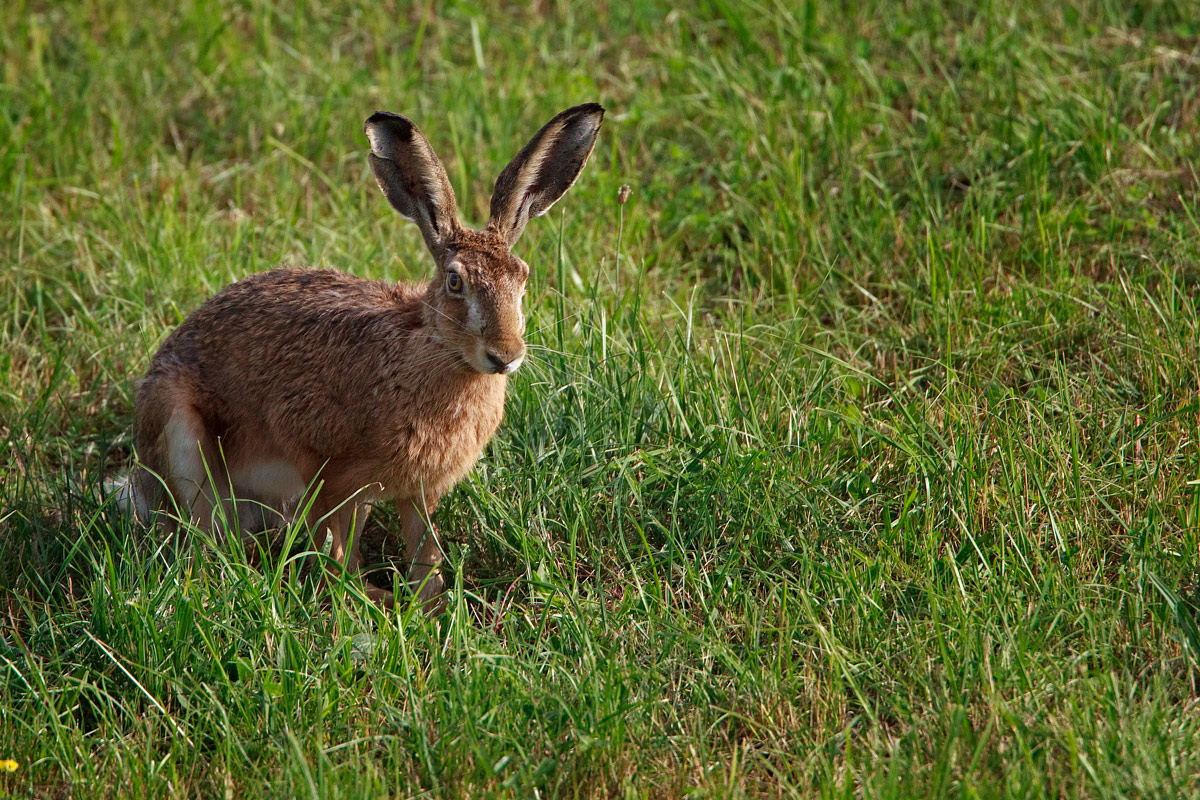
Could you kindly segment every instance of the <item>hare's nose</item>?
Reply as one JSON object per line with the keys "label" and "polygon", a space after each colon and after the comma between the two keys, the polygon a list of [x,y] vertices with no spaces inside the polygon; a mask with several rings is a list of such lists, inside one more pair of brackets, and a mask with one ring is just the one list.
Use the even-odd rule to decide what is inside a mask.
{"label": "hare's nose", "polygon": [[498,374],[510,374],[518,368],[523,360],[523,354],[513,357],[507,358],[488,351],[487,356],[488,361],[493,371]]}

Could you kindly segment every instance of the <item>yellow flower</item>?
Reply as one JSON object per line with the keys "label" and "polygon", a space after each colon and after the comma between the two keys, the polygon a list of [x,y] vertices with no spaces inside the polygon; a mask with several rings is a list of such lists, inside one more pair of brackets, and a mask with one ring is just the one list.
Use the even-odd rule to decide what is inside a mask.
{"label": "yellow flower", "polygon": [[11,759],[0,759],[0,770],[11,773],[16,771],[19,767],[18,761]]}

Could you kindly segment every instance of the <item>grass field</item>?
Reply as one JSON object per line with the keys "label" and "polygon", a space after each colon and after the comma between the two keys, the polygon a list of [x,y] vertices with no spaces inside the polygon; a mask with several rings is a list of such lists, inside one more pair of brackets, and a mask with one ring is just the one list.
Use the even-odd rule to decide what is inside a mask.
{"label": "grass field", "polygon": [[[272,3],[11,0],[0,11],[0,762],[1,797],[609,797],[1120,798],[1200,796],[1200,553],[1200,134],[1200,16],[1192,2],[1087,0],[1054,11],[1039,2],[709,0],[697,3],[450,3],[442,7],[348,1]],[[529,265],[530,362],[511,381],[506,420],[476,470],[439,508],[454,585],[445,617],[375,609],[347,583],[319,596],[313,576],[233,547],[177,549],[135,528],[104,501],[102,483],[130,467],[133,383],[164,336],[206,297],[234,279],[281,264],[321,265],[385,279],[423,279],[432,269],[418,232],[389,209],[368,173],[362,120],[382,108],[416,119],[446,163],[466,221],[482,223],[493,178],[538,126],[563,107],[593,99],[609,108],[598,147],[577,186],[517,246]]]}

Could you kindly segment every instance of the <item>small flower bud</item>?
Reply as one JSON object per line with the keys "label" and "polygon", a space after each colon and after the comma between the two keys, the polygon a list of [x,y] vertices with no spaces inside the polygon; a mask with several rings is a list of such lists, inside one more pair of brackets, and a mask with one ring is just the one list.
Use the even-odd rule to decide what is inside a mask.
{"label": "small flower bud", "polygon": [[618,191],[618,203],[624,205],[631,194],[631,187],[627,184],[621,186]]}

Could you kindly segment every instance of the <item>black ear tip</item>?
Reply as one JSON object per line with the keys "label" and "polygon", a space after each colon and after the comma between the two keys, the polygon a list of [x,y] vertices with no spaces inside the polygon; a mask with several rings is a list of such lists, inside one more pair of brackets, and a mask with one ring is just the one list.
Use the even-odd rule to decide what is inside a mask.
{"label": "black ear tip", "polygon": [[591,102],[571,107],[559,113],[552,122],[560,122],[571,124],[585,120],[593,117],[597,127],[602,120],[605,110],[599,103]]}
{"label": "black ear tip", "polygon": [[377,126],[385,130],[389,136],[394,137],[397,141],[406,142],[410,140],[414,126],[412,122],[400,114],[384,111],[377,111],[366,120],[364,128],[368,129]]}
{"label": "black ear tip", "polygon": [[590,102],[574,107],[571,111],[581,114],[586,114],[590,115],[595,114],[602,117],[604,115],[605,111],[604,107],[598,103],[594,102]]}

